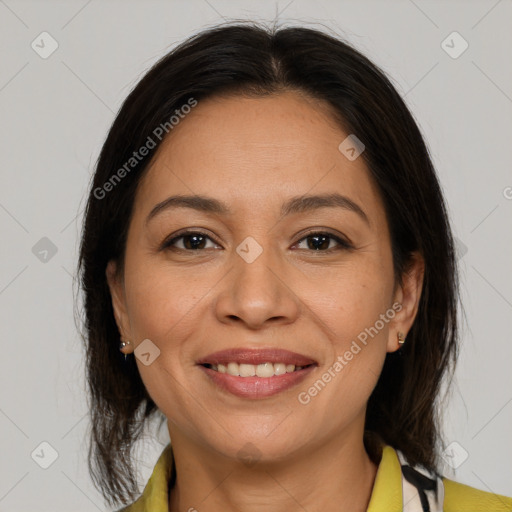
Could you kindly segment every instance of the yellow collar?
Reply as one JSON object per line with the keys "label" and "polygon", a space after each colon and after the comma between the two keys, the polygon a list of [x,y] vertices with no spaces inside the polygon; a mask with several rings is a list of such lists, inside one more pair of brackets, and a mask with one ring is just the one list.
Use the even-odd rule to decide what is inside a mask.
{"label": "yellow collar", "polygon": [[402,475],[400,463],[396,451],[390,446],[384,446],[381,459],[376,476],[367,512],[400,512],[403,510],[402,505]]}
{"label": "yellow collar", "polygon": [[[395,450],[389,446],[384,446],[367,512],[402,512],[402,480],[399,460]],[[168,483],[173,475],[173,457],[171,445],[169,443],[165,448],[157,461],[152,474],[141,496],[134,503],[118,512],[144,512],[149,510],[153,512],[169,512],[168,505],[169,500],[168,489]]]}

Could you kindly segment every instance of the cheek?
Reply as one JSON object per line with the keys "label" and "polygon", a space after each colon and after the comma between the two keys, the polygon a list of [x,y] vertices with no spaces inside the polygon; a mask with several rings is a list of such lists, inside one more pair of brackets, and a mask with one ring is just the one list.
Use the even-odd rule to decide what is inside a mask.
{"label": "cheek", "polygon": [[366,328],[373,326],[378,319],[392,305],[388,302],[392,296],[393,284],[389,269],[382,268],[381,264],[367,259],[349,266],[333,270],[321,280],[312,279],[303,293],[308,302],[308,306],[318,314],[327,323],[331,330],[331,335],[338,340],[341,346],[346,342],[346,338],[356,336]]}
{"label": "cheek", "polygon": [[158,355],[149,365],[143,364],[142,359],[136,358],[138,370],[147,391],[157,406],[169,418],[181,417],[182,421],[191,421],[188,415],[195,409],[186,401],[192,395],[182,392],[189,378],[192,356],[188,342],[197,328],[199,311],[205,303],[202,298],[213,286],[204,280],[185,278],[176,271],[161,265],[150,265],[146,262],[132,268],[138,268],[125,281],[131,327],[136,346],[144,340],[148,339],[160,350],[153,349]]}
{"label": "cheek", "polygon": [[308,290],[308,303],[315,314],[321,319],[330,342],[330,361],[326,361],[326,367],[337,375],[335,387],[351,390],[349,398],[369,394],[375,385],[386,355],[389,326],[396,313],[391,307],[390,300],[392,294],[393,282],[388,269],[383,269],[380,263],[367,261],[366,264],[345,268],[332,274],[329,287],[315,290]]}
{"label": "cheek", "polygon": [[179,269],[163,264],[151,264],[141,259],[139,266],[134,262],[134,270],[125,281],[126,291],[129,302],[129,313],[134,336],[139,340],[146,338],[152,339],[158,344],[163,344],[166,348],[171,348],[170,339],[180,339],[177,333],[182,332],[188,318],[196,315],[196,308],[201,307],[203,298],[213,286],[214,279],[209,280],[207,276],[195,277],[192,272],[185,272]]}
{"label": "cheek", "polygon": [[318,372],[315,380],[300,389],[299,402],[314,409],[322,428],[337,430],[340,423],[344,424],[361,414],[377,382],[385,361],[389,323],[393,316],[394,311],[390,309],[386,287],[355,280],[347,279],[339,280],[339,286],[334,293],[313,299],[317,313],[326,327],[324,331],[329,337],[328,347],[321,347],[331,354]]}

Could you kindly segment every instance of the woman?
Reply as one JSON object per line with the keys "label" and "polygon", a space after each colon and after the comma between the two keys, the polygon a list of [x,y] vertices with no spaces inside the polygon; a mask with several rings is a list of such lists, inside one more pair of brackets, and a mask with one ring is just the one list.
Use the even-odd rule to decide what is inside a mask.
{"label": "woman", "polygon": [[[87,206],[79,264],[85,299],[88,380],[91,393],[92,433],[89,460],[92,477],[110,504],[130,504],[125,511],[286,511],[511,510],[512,499],[467,487],[442,477],[439,458],[441,447],[436,401],[443,378],[452,374],[457,352],[457,316],[458,285],[453,240],[442,193],[422,136],[409,111],[383,72],[349,45],[329,35],[306,28],[269,29],[253,24],[234,24],[203,31],[169,53],[149,71],[126,99],[102,147]],[[132,471],[132,449],[146,422],[157,415],[167,424],[170,440],[140,498]]]}

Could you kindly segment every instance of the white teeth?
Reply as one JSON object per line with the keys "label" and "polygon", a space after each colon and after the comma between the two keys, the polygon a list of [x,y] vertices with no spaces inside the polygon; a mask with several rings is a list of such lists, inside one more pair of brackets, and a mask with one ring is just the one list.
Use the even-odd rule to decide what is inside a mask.
{"label": "white teeth", "polygon": [[256,374],[256,369],[254,365],[250,364],[240,364],[239,367],[239,375],[242,377],[248,377],[255,376]]}
{"label": "white teeth", "polygon": [[[286,372],[286,365],[283,363],[275,363],[273,364],[269,363],[265,363],[265,366],[269,366],[269,372],[274,372],[269,375],[260,375],[260,377],[272,377],[272,375],[284,375]],[[295,365],[291,364],[290,367],[290,373],[294,371],[295,369]],[[258,369],[259,368],[264,365],[262,365],[258,365]]]}
{"label": "white teeth", "polygon": [[238,364],[234,362],[230,362],[227,366],[227,373],[234,376],[239,376],[239,366]]}
{"label": "white teeth", "polygon": [[[275,375],[276,371],[273,364],[271,363],[264,363],[256,366],[256,375],[259,377],[271,377]],[[280,364],[276,364],[277,367]]]}
{"label": "white teeth", "polygon": [[227,365],[221,364],[216,365],[212,364],[210,368],[221,373],[226,373],[233,376],[249,377],[253,376],[264,377],[271,377],[277,375],[282,375],[286,373],[291,373],[297,370],[302,370],[304,366],[296,366],[292,364],[286,365],[283,363],[272,363],[268,362],[256,365],[248,364],[243,363],[239,364],[235,362],[229,362]]}

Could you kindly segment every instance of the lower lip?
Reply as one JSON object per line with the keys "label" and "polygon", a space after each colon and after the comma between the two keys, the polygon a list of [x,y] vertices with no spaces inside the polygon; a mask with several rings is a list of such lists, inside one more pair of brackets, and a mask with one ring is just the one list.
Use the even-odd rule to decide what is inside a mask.
{"label": "lower lip", "polygon": [[286,390],[302,382],[310,373],[314,369],[316,365],[311,365],[300,370],[270,377],[245,377],[235,376],[225,373],[221,373],[210,368],[200,365],[200,367],[213,382],[221,388],[235,395],[243,398],[256,399],[269,397]]}

